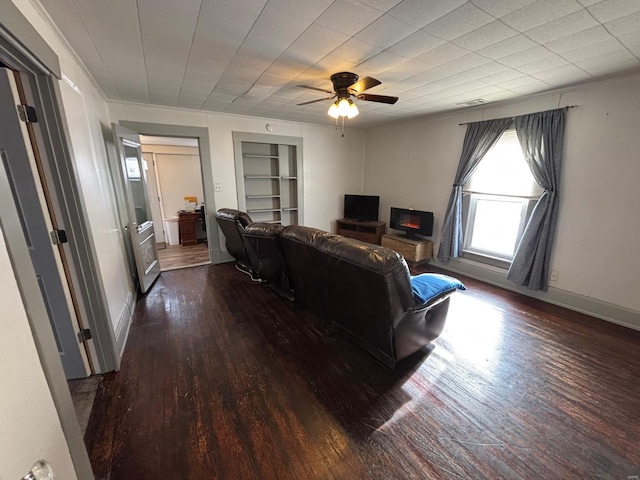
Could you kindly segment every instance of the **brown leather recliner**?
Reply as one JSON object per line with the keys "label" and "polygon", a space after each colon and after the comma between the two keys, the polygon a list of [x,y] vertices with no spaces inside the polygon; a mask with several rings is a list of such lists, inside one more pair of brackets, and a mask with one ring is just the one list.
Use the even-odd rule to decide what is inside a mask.
{"label": "brown leather recliner", "polygon": [[236,264],[238,268],[254,277],[258,276],[254,267],[255,262],[252,262],[251,255],[248,251],[246,241],[243,236],[245,229],[253,223],[250,216],[246,213],[238,210],[224,208],[217,211],[215,215],[218,224],[224,233],[226,240],[226,249],[236,260]]}
{"label": "brown leather recliner", "polygon": [[248,256],[251,260],[256,272],[260,279],[265,282],[275,291],[290,300],[294,300],[294,295],[289,281],[289,277],[282,250],[279,244],[279,236],[285,228],[282,224],[260,223],[254,223],[245,228],[243,235],[246,243]]}

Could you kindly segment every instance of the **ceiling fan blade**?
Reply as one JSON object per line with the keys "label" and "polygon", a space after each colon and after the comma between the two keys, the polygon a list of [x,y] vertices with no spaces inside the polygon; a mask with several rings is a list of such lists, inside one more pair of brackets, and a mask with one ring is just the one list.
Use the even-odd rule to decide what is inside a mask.
{"label": "ceiling fan blade", "polygon": [[382,82],[374,78],[370,77],[364,77],[347,88],[351,94],[357,95],[361,93],[366,90],[381,84]]}
{"label": "ceiling fan blade", "polygon": [[335,92],[328,90],[324,89],[310,86],[304,85],[296,85],[299,87],[308,89],[313,90],[320,91],[326,93],[332,94]]}
{"label": "ceiling fan blade", "polygon": [[329,97],[313,100],[297,104],[297,106],[301,106],[310,104],[323,101],[330,100],[334,98],[336,96],[332,96],[330,97]]}
{"label": "ceiling fan blade", "polygon": [[377,102],[381,103],[394,104],[398,101],[399,97],[391,96],[380,95],[368,94],[362,94],[357,96],[357,99],[361,100]]}

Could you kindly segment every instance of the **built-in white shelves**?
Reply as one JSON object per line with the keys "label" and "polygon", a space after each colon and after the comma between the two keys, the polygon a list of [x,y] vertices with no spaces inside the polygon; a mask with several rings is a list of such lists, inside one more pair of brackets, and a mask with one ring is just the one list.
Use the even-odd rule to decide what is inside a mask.
{"label": "built-in white shelves", "polygon": [[239,208],[249,213],[254,221],[259,222],[281,223],[285,225],[296,225],[302,222],[302,185],[297,181],[302,172],[302,142],[300,138],[233,132],[236,167],[236,176]]}

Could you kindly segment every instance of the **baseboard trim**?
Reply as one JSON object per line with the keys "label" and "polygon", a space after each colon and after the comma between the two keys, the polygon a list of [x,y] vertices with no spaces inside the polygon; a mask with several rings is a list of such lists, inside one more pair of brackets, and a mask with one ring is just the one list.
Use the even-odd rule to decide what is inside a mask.
{"label": "baseboard trim", "polygon": [[128,294],[127,299],[121,313],[117,328],[115,333],[116,347],[116,353],[120,359],[123,354],[132,321],[134,309],[136,301],[134,294],[131,290]]}
{"label": "baseboard trim", "polygon": [[553,287],[549,287],[548,292],[535,291],[515,285],[506,278],[506,271],[490,266],[481,266],[473,262],[462,260],[452,260],[447,263],[434,260],[433,264],[439,268],[463,275],[512,291],[578,312],[586,314],[605,321],[640,331],[640,312],[613,304],[596,299]]}

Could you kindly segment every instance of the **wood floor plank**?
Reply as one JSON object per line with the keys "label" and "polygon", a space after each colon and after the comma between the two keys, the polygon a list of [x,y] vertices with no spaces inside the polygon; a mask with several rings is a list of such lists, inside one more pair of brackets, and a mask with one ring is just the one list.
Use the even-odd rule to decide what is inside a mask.
{"label": "wood floor plank", "polygon": [[85,438],[96,477],[100,479],[414,479],[566,479],[570,478],[627,479],[640,474],[640,333],[462,277],[469,290],[453,295],[445,331],[433,346],[403,361],[390,372],[330,324],[301,309],[236,270],[231,263],[164,272],[148,294],[139,300],[120,372],[103,376]]}

